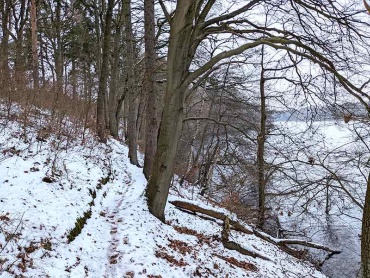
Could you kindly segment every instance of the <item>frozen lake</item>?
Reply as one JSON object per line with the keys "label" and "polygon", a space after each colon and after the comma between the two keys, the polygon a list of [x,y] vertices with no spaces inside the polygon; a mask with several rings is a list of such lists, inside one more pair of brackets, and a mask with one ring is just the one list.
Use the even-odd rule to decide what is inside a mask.
{"label": "frozen lake", "polygon": [[[279,204],[283,213],[279,218],[284,229],[297,232],[308,237],[314,242],[322,244],[332,248],[342,250],[341,254],[335,255],[323,263],[322,270],[328,277],[339,278],[356,278],[360,267],[360,254],[361,240],[360,242],[362,212],[359,206],[353,205],[353,199],[348,196],[349,192],[355,200],[362,204],[365,195],[367,168],[363,162],[366,157],[370,157],[369,153],[363,150],[368,139],[356,141],[356,134],[367,135],[367,130],[355,123],[347,125],[333,122],[317,122],[311,123],[312,131],[306,131],[308,125],[303,122],[282,122],[280,128],[295,138],[299,138],[297,146],[289,146],[293,166],[291,172],[295,171],[298,180],[297,185],[287,184],[285,178],[278,179],[279,185],[290,189],[294,186],[301,186],[307,190],[288,198],[280,198]],[[319,251],[313,251],[314,257],[324,260],[327,253]],[[314,166],[304,162],[310,155],[315,159]],[[289,143],[283,137],[275,139],[281,145]],[[287,211],[293,212],[288,217]]]}

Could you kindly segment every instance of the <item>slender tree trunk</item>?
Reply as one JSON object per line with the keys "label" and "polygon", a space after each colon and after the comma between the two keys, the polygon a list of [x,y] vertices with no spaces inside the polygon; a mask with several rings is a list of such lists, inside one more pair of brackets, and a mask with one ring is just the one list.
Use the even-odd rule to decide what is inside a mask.
{"label": "slender tree trunk", "polygon": [[155,31],[154,0],[148,0],[144,2],[145,33],[144,37],[145,41],[145,71],[143,89],[144,87],[144,92],[147,96],[146,118],[145,147],[144,169],[143,170],[145,177],[149,180],[152,171],[157,142],[158,131],[157,108],[157,99],[156,92],[154,88],[155,76]]}
{"label": "slender tree trunk", "polygon": [[[57,91],[57,95],[58,95],[63,92],[63,58],[62,49],[61,28],[61,1],[56,1],[56,12],[55,23],[56,39],[55,60],[55,67],[56,77],[57,87],[56,85]],[[58,98],[57,96],[57,100],[58,102]]]}
{"label": "slender tree trunk", "polygon": [[141,140],[145,140],[146,124],[146,116],[147,100],[145,94],[141,91],[139,90],[140,93],[138,97],[139,97],[139,102],[137,120],[137,126],[138,138],[138,142]]}
{"label": "slender tree trunk", "polygon": [[115,34],[114,39],[113,61],[112,68],[112,72],[110,88],[108,103],[109,117],[109,127],[110,133],[114,138],[118,139],[118,125],[117,110],[118,106],[117,91],[117,83],[119,76],[119,53],[121,34],[121,26],[117,25]]}
{"label": "slender tree trunk", "polygon": [[47,59],[48,58],[44,59],[43,57],[47,57],[47,48],[46,43],[43,43],[41,39],[40,44],[40,55],[42,58],[40,60],[41,76],[41,80],[46,80],[46,68],[45,64],[48,64]]}
{"label": "slender tree trunk", "polygon": [[168,58],[167,79],[165,102],[159,134],[156,153],[153,168],[146,192],[149,210],[153,215],[162,221],[165,221],[164,211],[166,204],[174,166],[178,144],[181,134],[184,116],[184,99],[189,86],[184,81],[188,73],[193,54],[190,52],[191,44],[192,25],[194,19],[195,7],[197,1],[179,0],[177,3],[176,12],[172,18],[169,42]]}
{"label": "slender tree trunk", "polygon": [[326,182],[326,201],[325,212],[328,216],[329,215],[330,209],[330,197],[329,193],[330,185],[330,179],[328,178]]}
{"label": "slender tree trunk", "polygon": [[[96,53],[95,51],[96,57],[95,56],[96,64],[96,70],[99,76],[101,74],[102,58],[102,48],[101,43],[102,45],[101,39],[102,41],[101,34],[101,25],[103,25],[103,22],[100,21],[100,15],[99,17],[100,11],[99,9],[98,9],[100,1],[96,0],[94,0],[94,8],[95,6],[94,13],[94,25],[96,36],[96,49],[95,47]],[[102,11],[104,10],[102,9],[101,9]]]}
{"label": "slender tree trunk", "polygon": [[70,75],[72,90],[72,96],[73,100],[77,100],[78,96],[77,89],[77,79],[78,77],[76,64],[77,64],[76,60],[73,59],[71,63],[73,65],[71,65],[72,67]]}
{"label": "slender tree trunk", "polygon": [[10,4],[11,0],[3,0],[1,14],[2,12],[2,22],[1,29],[2,27],[3,37],[1,38],[0,67],[0,80],[1,88],[0,90],[4,92],[7,97],[10,97],[10,92],[9,87],[10,83],[10,79],[9,56],[9,26],[11,8]]}
{"label": "slender tree trunk", "polygon": [[32,59],[33,79],[33,84],[34,90],[38,91],[39,87],[39,81],[38,60],[38,56],[37,35],[37,13],[36,0],[31,0],[31,30],[32,50]]}
{"label": "slender tree trunk", "polygon": [[[0,77],[0,85],[2,85],[3,79],[3,68],[4,52],[3,48],[4,44],[4,38],[5,34],[4,31],[3,32],[3,37],[0,38]],[[0,10],[1,18],[0,16],[1,26],[2,30],[6,30],[5,29],[7,24],[6,22],[7,18],[6,20],[4,13],[5,13],[5,5],[4,1],[0,1]]]}
{"label": "slender tree trunk", "polygon": [[128,154],[130,161],[131,164],[139,166],[137,154],[138,140],[137,120],[138,114],[138,100],[137,95],[131,90],[135,91],[133,79],[130,82],[130,78],[128,81],[129,90],[128,95],[129,106],[128,115],[128,124],[127,122],[128,127],[127,131],[129,152]]}
{"label": "slender tree trunk", "polygon": [[369,278],[370,276],[370,174],[369,174],[367,182],[367,187],[365,200],[363,212],[362,226],[361,245],[361,258],[362,274],[362,278]]}
{"label": "slender tree trunk", "polygon": [[28,19],[28,12],[29,10],[27,6],[26,0],[22,0],[21,3],[19,10],[19,15],[18,24],[15,24],[15,28],[17,36],[17,38],[15,42],[15,47],[16,51],[15,56],[15,66],[14,64],[16,79],[15,78],[16,85],[15,83],[16,88],[21,86],[20,85],[20,84],[24,84],[23,75],[25,68],[26,65],[25,54],[24,55],[25,50],[23,46],[24,36],[24,28],[26,23]]}
{"label": "slender tree trunk", "polygon": [[257,227],[261,229],[263,228],[265,221],[265,192],[266,188],[265,167],[265,163],[264,159],[265,155],[266,126],[266,121],[267,117],[266,112],[266,108],[265,83],[263,63],[263,57],[260,65],[262,66],[260,77],[260,130],[257,139],[257,171],[258,179],[259,203],[258,201],[259,210]]}
{"label": "slender tree trunk", "polygon": [[123,113],[124,131],[124,139],[127,144],[128,140],[128,114],[129,108],[128,101],[127,92],[126,89],[123,95],[124,96],[121,100],[123,104]]}
{"label": "slender tree trunk", "polygon": [[199,175],[199,182],[202,188],[202,189],[199,195],[204,196],[207,191],[210,196],[210,183],[212,178],[213,172],[219,158],[220,154],[220,143],[219,134],[219,130],[218,128],[217,135],[217,141],[215,146],[212,150],[208,152],[209,154],[206,162],[204,165],[201,175]]}
{"label": "slender tree trunk", "polygon": [[125,14],[123,3],[121,3],[120,7],[120,11],[118,16],[118,21],[115,27],[114,41],[113,58],[110,91],[108,102],[109,122],[109,127],[110,133],[114,138],[118,139],[119,137],[118,131],[120,114],[123,103],[124,98],[125,90],[118,89],[124,87],[122,84],[118,87],[118,81],[120,77],[119,69],[120,53],[121,42],[122,34],[123,21]]}
{"label": "slender tree trunk", "polygon": [[128,122],[127,124],[129,153],[128,154],[131,164],[138,165],[137,148],[137,141],[138,133],[137,126],[138,104],[138,98],[135,81],[134,48],[134,41],[132,29],[131,12],[131,0],[124,0],[123,4],[125,23],[125,35],[126,45],[127,65],[126,69],[127,73],[127,94],[129,110],[128,111]]}
{"label": "slender tree trunk", "polygon": [[[361,270],[362,278],[369,278],[370,276],[370,172],[368,178],[367,183],[367,187],[363,212],[362,226],[361,247]],[[364,0],[364,3],[365,7],[368,11],[370,14],[370,5],[366,2],[368,1]]]}
{"label": "slender tree trunk", "polygon": [[25,66],[24,51],[25,51],[23,47],[23,39],[24,35],[23,32],[23,28],[17,32],[17,39],[15,43],[16,51],[15,67],[15,71],[17,75],[21,75],[24,70]]}
{"label": "slender tree trunk", "polygon": [[114,5],[114,0],[108,0],[108,5],[106,13],[103,43],[102,56],[101,72],[100,73],[98,94],[97,103],[97,130],[98,136],[101,142],[106,143],[106,136],[105,132],[106,128],[106,107],[105,103],[107,87],[108,71],[108,67],[110,48],[111,25],[112,19],[112,13]]}

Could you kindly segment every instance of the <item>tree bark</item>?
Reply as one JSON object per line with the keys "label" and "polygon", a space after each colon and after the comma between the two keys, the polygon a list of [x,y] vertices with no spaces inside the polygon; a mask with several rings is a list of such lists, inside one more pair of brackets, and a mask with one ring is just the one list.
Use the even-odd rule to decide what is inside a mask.
{"label": "tree bark", "polygon": [[117,23],[116,30],[114,38],[114,49],[113,56],[112,73],[110,87],[109,97],[108,101],[109,117],[109,127],[110,133],[114,138],[118,139],[118,119],[117,115],[118,101],[117,94],[118,86],[117,86],[119,75],[119,53],[121,34],[121,28],[120,23]]}
{"label": "tree bark", "polygon": [[196,51],[206,32],[206,27],[221,20],[232,18],[240,14],[254,5],[255,1],[252,1],[234,12],[205,21],[215,1],[208,1],[206,5],[202,7],[202,1],[188,0],[178,0],[176,6],[176,12],[171,16],[162,1],[159,1],[167,19],[170,24],[170,31],[167,62],[167,76],[166,91],[164,103],[165,103],[161,121],[155,158],[152,173],[147,188],[146,194],[148,202],[149,211],[160,220],[164,221],[164,211],[168,195],[179,139],[180,139],[184,115],[183,116],[185,94],[189,91],[188,87],[192,82],[210,70],[220,61],[233,56],[240,54],[248,49],[256,47],[264,43],[264,41],[260,40],[244,44],[234,49],[224,51],[214,56],[207,62],[197,69],[191,72],[189,71],[190,65],[193,60]]}
{"label": "tree bark", "polygon": [[184,116],[184,102],[186,93],[188,90],[188,84],[184,81],[188,74],[191,61],[194,54],[190,51],[191,45],[192,24],[193,24],[196,2],[198,1],[180,0],[177,1],[176,12],[172,18],[171,23],[167,63],[167,79],[165,99],[165,104],[160,127],[156,153],[153,168],[146,192],[149,210],[152,214],[162,221],[165,221],[164,211],[167,200],[178,144],[181,134]]}
{"label": "tree bark", "polygon": [[224,220],[223,227],[223,229],[221,233],[221,240],[224,247],[230,250],[234,250],[244,255],[253,257],[254,258],[262,258],[260,259],[271,261],[269,258],[264,256],[260,254],[244,248],[239,244],[235,242],[229,240],[230,226],[230,220],[228,216],[226,216]]}
{"label": "tree bark", "polygon": [[4,75],[9,74],[8,62],[9,54],[9,19],[11,10],[11,5],[10,0],[6,0],[2,5],[1,9],[2,17],[2,28],[3,36],[1,40],[1,48],[2,52],[1,63],[2,70],[4,71]]}
{"label": "tree bark", "polygon": [[36,0],[31,0],[31,30],[32,50],[32,62],[33,80],[33,84],[34,90],[38,91],[39,87],[39,81],[38,60],[38,56],[37,35],[37,13]]}
{"label": "tree bark", "polygon": [[362,226],[361,245],[361,255],[362,277],[366,278],[370,277],[370,174],[369,174],[367,182],[367,187],[365,200],[363,212]]}
{"label": "tree bark", "polygon": [[114,0],[108,0],[108,3],[105,20],[103,44],[102,55],[102,62],[100,70],[102,71],[100,72],[99,85],[97,103],[97,133],[99,138],[101,142],[106,143],[106,132],[105,134],[106,126],[106,107],[105,103],[107,87],[108,70],[108,66],[110,49],[110,38],[112,17],[112,13],[114,5]]}
{"label": "tree bark", "polygon": [[[368,178],[367,183],[367,187],[365,199],[365,202],[363,210],[362,228],[361,245],[361,270],[362,278],[366,278],[370,277],[370,172]],[[370,14],[370,7],[366,0],[364,0],[364,4],[366,9]]]}
{"label": "tree bark", "polygon": [[363,0],[365,8],[366,8],[369,13],[370,13],[370,6],[367,2],[366,0]]}
{"label": "tree bark", "polygon": [[[94,5],[93,3],[94,9],[94,26],[96,38],[96,49],[95,47],[96,53],[95,51],[96,57],[95,56],[96,62],[96,71],[99,75],[101,74],[102,56],[101,28],[105,27],[104,26],[103,22],[101,22],[100,18],[100,14],[103,10],[102,8],[98,9],[100,0],[94,0]],[[106,1],[102,1],[103,3]]]}
{"label": "tree bark", "polygon": [[[300,245],[312,248],[323,250],[329,252],[333,254],[338,254],[342,252],[339,250],[335,250],[323,245],[310,242],[305,240],[295,239],[277,239],[271,236],[256,229],[251,230],[247,228],[240,223],[236,221],[232,220],[226,215],[222,213],[212,210],[203,208],[191,203],[180,201],[172,201],[171,204],[182,210],[198,213],[201,213],[214,218],[224,221],[224,226],[226,218],[229,224],[229,229],[242,232],[246,234],[253,234],[256,236],[277,246],[290,249],[290,251],[295,251],[287,247],[286,245]],[[222,239],[228,241],[228,233],[224,227],[222,234]],[[237,247],[236,244],[232,246]]]}
{"label": "tree bark", "polygon": [[[228,216],[224,214],[223,213],[208,209],[206,209],[191,203],[180,201],[172,201],[171,204],[179,208],[183,209],[197,213],[201,213],[214,218],[218,219],[222,221]],[[238,222],[233,220],[229,219],[230,224],[234,230],[242,232],[246,234],[253,234],[253,231],[246,228]]]}
{"label": "tree bark", "polygon": [[154,0],[148,0],[144,2],[145,35],[144,36],[145,42],[145,71],[143,89],[144,87],[144,92],[147,96],[146,118],[145,147],[144,169],[143,170],[145,177],[149,180],[152,171],[157,142],[158,131],[157,108],[157,99],[156,92],[154,88],[155,76],[155,29]]}
{"label": "tree bark", "polygon": [[124,14],[125,30],[125,36],[127,65],[126,69],[127,75],[127,86],[128,110],[128,119],[127,123],[128,143],[129,151],[128,155],[130,160],[130,163],[138,166],[137,148],[138,144],[137,141],[138,133],[137,126],[138,104],[138,98],[135,81],[135,67],[134,60],[135,62],[134,45],[134,39],[132,30],[131,9],[131,0],[125,0],[123,3]]}
{"label": "tree bark", "polygon": [[[265,82],[264,74],[263,61],[263,52],[262,55],[261,68],[262,66],[260,77],[260,128],[259,133],[257,139],[257,167],[259,200],[258,204],[259,208],[257,227],[261,229],[263,228],[265,221],[265,199],[266,195],[265,194],[266,188],[265,167],[265,163],[264,159],[265,153],[266,128],[266,121],[267,117],[266,110]],[[262,52],[264,51],[264,47],[262,47]]]}
{"label": "tree bark", "polygon": [[54,57],[55,61],[56,84],[56,90],[57,95],[56,98],[56,102],[58,102],[59,98],[59,94],[63,92],[63,52],[62,54],[63,49],[61,33],[61,1],[56,1],[55,22],[54,20],[55,28],[55,33],[56,41]]}
{"label": "tree bark", "polygon": [[22,0],[20,3],[19,11],[19,15],[17,19],[14,23],[14,27],[16,34],[15,49],[16,49],[14,66],[16,75],[16,82],[15,86],[18,86],[20,82],[18,81],[22,80],[23,71],[24,71],[26,67],[25,50],[23,44],[25,34],[24,33],[24,29],[28,21],[28,18],[29,10],[27,6],[26,0]]}

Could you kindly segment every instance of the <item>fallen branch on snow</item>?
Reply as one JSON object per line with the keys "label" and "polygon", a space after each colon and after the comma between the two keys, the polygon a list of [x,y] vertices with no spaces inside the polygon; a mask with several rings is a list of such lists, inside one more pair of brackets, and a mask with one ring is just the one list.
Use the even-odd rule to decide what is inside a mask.
{"label": "fallen branch on snow", "polygon": [[[203,208],[199,206],[189,203],[181,201],[173,201],[169,203],[171,203],[179,209],[187,210],[192,212],[195,213],[201,213],[223,221],[225,220],[226,215],[222,213],[215,211]],[[230,219],[230,224],[234,230],[242,232],[247,234],[251,234],[255,233],[253,231],[248,229],[242,225],[238,222]]]}
{"label": "fallen branch on snow", "polygon": [[228,216],[226,216],[224,220],[223,228],[221,236],[221,240],[224,247],[230,250],[234,250],[244,255],[250,256],[254,258],[260,258],[266,260],[271,261],[270,259],[256,252],[249,250],[246,249],[239,244],[235,242],[229,240],[230,224],[230,220]]}
{"label": "fallen branch on snow", "polygon": [[338,254],[342,252],[339,250],[335,250],[323,245],[315,243],[310,242],[306,240],[298,239],[278,239],[256,229],[254,229],[254,234],[262,239],[279,246],[294,245],[301,245],[307,247],[323,250],[333,254]]}
{"label": "fallen branch on snow", "polygon": [[[197,205],[182,201],[172,201],[170,203],[180,210],[189,211],[195,214],[200,213],[220,220],[225,222],[226,217],[229,223],[230,229],[242,232],[248,234],[252,234],[281,248],[281,249],[290,253],[296,251],[286,245],[299,245],[312,248],[323,250],[328,252],[332,255],[341,253],[341,250],[335,250],[323,245],[310,242],[305,240],[295,239],[278,239],[271,236],[265,233],[254,228],[251,230],[243,226],[243,225],[236,221],[229,219],[227,215],[213,210],[203,208]],[[230,242],[223,245],[229,249],[236,250],[243,254],[240,250],[244,249],[238,244],[234,242]],[[253,256],[253,254],[248,254],[249,250],[248,249],[245,255]]]}

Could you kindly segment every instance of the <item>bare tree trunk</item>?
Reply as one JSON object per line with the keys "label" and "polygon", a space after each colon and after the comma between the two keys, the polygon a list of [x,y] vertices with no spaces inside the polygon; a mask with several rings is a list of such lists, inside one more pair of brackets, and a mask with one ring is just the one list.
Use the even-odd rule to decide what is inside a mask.
{"label": "bare tree trunk", "polygon": [[109,127],[110,133],[114,138],[118,139],[118,125],[117,110],[118,106],[117,89],[117,83],[119,76],[119,53],[121,33],[121,27],[119,23],[117,24],[114,39],[114,46],[113,59],[112,72],[110,88],[108,103],[109,115]]}
{"label": "bare tree trunk", "polygon": [[106,13],[103,43],[102,56],[101,73],[100,71],[99,86],[97,104],[97,130],[98,136],[101,142],[106,143],[106,136],[105,132],[106,126],[106,107],[105,103],[107,87],[108,70],[108,66],[110,49],[110,38],[112,17],[112,13],[114,5],[114,0],[108,0],[108,5]]}
{"label": "bare tree trunk", "polygon": [[[96,70],[99,75],[101,74],[102,59],[102,55],[101,36],[101,30],[100,28],[101,24],[103,29],[103,22],[101,22],[100,17],[100,10],[104,11],[103,10],[102,7],[99,11],[99,0],[94,0],[94,8],[95,6],[94,13],[94,25],[96,36],[96,53],[95,51],[96,57],[95,56],[96,62]],[[104,0],[103,3],[105,2]]]}
{"label": "bare tree trunk", "polygon": [[61,28],[61,1],[56,1],[56,15],[54,24],[55,24],[56,39],[55,60],[55,67],[56,79],[57,87],[56,85],[57,93],[56,101],[58,101],[58,98],[59,94],[63,92],[63,58],[62,49]]}
{"label": "bare tree trunk", "polygon": [[78,96],[77,89],[77,76],[78,78],[77,68],[76,66],[77,62],[73,59],[71,63],[72,63],[72,69],[70,75],[71,82],[72,88],[72,96],[73,100],[77,100]]}
{"label": "bare tree trunk", "polygon": [[26,83],[24,78],[25,72],[26,62],[24,58],[23,53],[25,52],[23,46],[23,38],[24,36],[23,31],[23,27],[22,30],[18,33],[16,42],[15,43],[16,54],[14,66],[14,85],[18,92]]}
{"label": "bare tree trunk", "polygon": [[[264,74],[263,61],[263,55],[262,57],[261,65],[260,84],[260,127],[259,133],[257,139],[257,168],[259,200],[258,204],[259,208],[257,227],[261,229],[263,228],[265,221],[265,192],[266,188],[265,167],[265,163],[264,159],[265,153],[266,128],[266,121],[267,117],[266,110],[265,82]],[[262,47],[262,52],[264,51]]]}
{"label": "bare tree trunk", "polygon": [[36,0],[31,0],[31,30],[32,50],[32,58],[33,78],[33,86],[36,91],[39,89],[39,80],[38,61],[38,57],[37,36],[37,13]]}
{"label": "bare tree trunk", "polygon": [[152,214],[162,221],[165,221],[164,211],[167,200],[178,144],[181,134],[184,116],[184,102],[186,93],[188,89],[185,81],[193,55],[189,52],[191,41],[192,26],[195,12],[196,1],[181,0],[177,2],[176,12],[172,18],[168,52],[167,83],[166,87],[165,104],[160,127],[156,153],[153,168],[146,192],[149,210]]}
{"label": "bare tree trunk", "polygon": [[140,94],[139,95],[139,102],[137,120],[137,126],[138,138],[138,142],[140,142],[140,140],[144,140],[145,142],[146,122],[146,114],[147,100],[145,95],[142,90],[141,93],[139,89]]}
{"label": "bare tree trunk", "polygon": [[[137,120],[138,112],[138,101],[137,97],[133,92],[129,92],[128,99],[129,103],[128,120],[128,127],[127,131],[128,137],[128,142],[129,152],[128,154],[130,161],[131,164],[139,166],[137,154],[138,142]],[[129,87],[133,88],[134,87],[129,85]],[[131,83],[129,80],[129,84]]]}
{"label": "bare tree trunk", "polygon": [[9,26],[8,28],[10,13],[10,8],[11,1],[9,0],[5,0],[7,1],[3,1],[1,8],[2,8],[1,12],[2,14],[2,22],[1,29],[2,27],[3,36],[1,40],[1,54],[0,61],[1,61],[0,65],[1,83],[3,87],[1,88],[4,90],[8,90],[8,84],[10,76],[9,61],[8,62],[9,56]]}
{"label": "bare tree trunk", "polygon": [[370,277],[370,174],[369,174],[367,182],[367,187],[365,200],[363,212],[362,226],[361,245],[361,256],[362,278],[366,278]]}
{"label": "bare tree trunk", "polygon": [[143,170],[145,177],[149,180],[152,171],[153,165],[157,142],[158,131],[157,108],[157,99],[156,92],[154,88],[155,66],[155,31],[154,0],[148,0],[144,2],[145,33],[144,37],[145,39],[145,71],[143,89],[144,87],[144,92],[147,96],[146,118],[145,149],[144,169]]}
{"label": "bare tree trunk", "polygon": [[[361,270],[362,278],[366,278],[370,277],[370,172],[368,178],[367,183],[367,187],[363,212],[362,226],[361,247]],[[366,0],[364,0],[364,3],[365,7],[368,11],[370,14],[370,7]]]}
{"label": "bare tree trunk", "polygon": [[127,56],[127,65],[126,69],[127,73],[127,94],[129,110],[128,113],[128,127],[127,125],[129,151],[128,155],[130,160],[130,163],[134,165],[138,165],[137,150],[137,139],[138,135],[137,126],[138,102],[138,98],[135,81],[134,48],[134,41],[132,29],[131,14],[131,0],[125,0],[123,3],[125,27],[126,52]]}
{"label": "bare tree trunk", "polygon": [[189,71],[190,65],[193,60],[195,53],[207,30],[206,26],[218,22],[224,18],[229,19],[234,17],[249,8],[249,5],[254,5],[254,1],[231,13],[214,18],[206,24],[205,21],[215,1],[209,1],[203,6],[203,1],[187,0],[178,0],[176,3],[176,12],[170,16],[162,0],[160,3],[167,19],[170,24],[170,31],[167,62],[167,78],[165,99],[165,103],[159,133],[156,153],[152,173],[147,188],[146,194],[148,203],[149,211],[160,220],[164,221],[164,211],[168,195],[178,144],[181,134],[184,116],[184,100],[190,84],[195,80],[206,73],[220,61],[239,54],[250,48],[256,47],[264,41],[255,42],[251,44],[247,43],[233,49],[221,52],[212,58],[206,63],[193,72]]}
{"label": "bare tree trunk", "polygon": [[26,61],[24,53],[25,51],[23,46],[24,36],[25,36],[24,32],[24,28],[28,21],[28,16],[29,10],[27,6],[26,0],[22,0],[20,3],[19,12],[19,16],[18,20],[14,25],[15,30],[17,39],[16,38],[15,45],[16,52],[15,55],[15,62],[14,66],[16,75],[16,82],[15,86],[19,86],[19,83],[22,83],[23,72],[24,72],[26,65]]}

